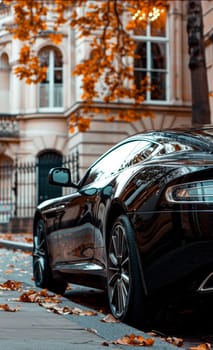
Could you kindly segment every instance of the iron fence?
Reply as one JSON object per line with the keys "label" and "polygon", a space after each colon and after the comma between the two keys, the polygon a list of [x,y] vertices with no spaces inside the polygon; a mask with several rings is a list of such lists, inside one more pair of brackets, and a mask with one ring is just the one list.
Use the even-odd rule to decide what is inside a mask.
{"label": "iron fence", "polygon": [[[0,223],[8,223],[13,218],[29,218],[33,217],[36,205],[39,203],[39,185],[41,181],[39,179],[42,165],[37,162],[22,162],[16,161],[15,164],[6,164],[0,165]],[[62,158],[61,166],[70,168],[74,182],[79,182],[79,154],[77,150],[75,153],[67,157]],[[46,185],[45,184],[43,191],[47,191],[46,199],[54,197],[58,192],[53,190],[49,193]],[[47,170],[55,166],[52,158],[52,163],[45,164],[46,170]],[[66,193],[67,189],[61,189],[60,187],[61,195]]]}

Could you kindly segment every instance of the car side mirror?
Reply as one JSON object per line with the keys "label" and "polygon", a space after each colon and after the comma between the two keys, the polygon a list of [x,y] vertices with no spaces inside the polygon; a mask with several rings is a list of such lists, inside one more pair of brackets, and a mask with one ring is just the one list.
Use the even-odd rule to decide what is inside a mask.
{"label": "car side mirror", "polygon": [[77,186],[73,184],[71,180],[71,174],[69,169],[67,168],[58,167],[50,169],[48,176],[48,181],[50,184],[64,186],[71,186],[69,187],[75,186],[75,187]]}

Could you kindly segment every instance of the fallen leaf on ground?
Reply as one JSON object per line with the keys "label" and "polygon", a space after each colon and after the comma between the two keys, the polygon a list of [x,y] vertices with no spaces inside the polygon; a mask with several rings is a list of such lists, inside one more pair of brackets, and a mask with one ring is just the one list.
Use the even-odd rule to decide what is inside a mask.
{"label": "fallen leaf on ground", "polygon": [[179,347],[183,346],[183,339],[181,338],[176,337],[172,336],[167,336],[160,332],[153,331],[148,333],[151,337],[152,336],[159,337],[160,339],[176,346]]}
{"label": "fallen leaf on ground", "polygon": [[69,284],[66,289],[67,290],[72,290],[72,286]]}
{"label": "fallen leaf on ground", "polygon": [[103,319],[101,319],[102,322],[111,323],[118,323],[121,321],[117,319],[111,314],[107,314]]}
{"label": "fallen leaf on ground", "polygon": [[24,237],[24,241],[26,241],[28,243],[32,243],[33,242],[33,238],[31,237]]}
{"label": "fallen leaf on ground", "polygon": [[131,335],[126,335],[121,338],[117,340],[112,342],[113,344],[126,345],[143,346],[150,346],[154,344],[154,339],[152,338],[145,338],[142,336],[138,336],[134,334],[129,334]]}
{"label": "fallen leaf on ground", "polygon": [[20,307],[12,308],[7,304],[0,304],[0,310],[2,311],[15,312],[20,310]]}
{"label": "fallen leaf on ground", "polygon": [[4,240],[13,241],[21,241],[24,242],[22,241],[30,242],[30,244],[33,240],[32,235],[32,233],[21,233],[19,234],[15,233],[17,234],[9,233],[2,233],[4,234],[0,234],[0,239]]}
{"label": "fallen leaf on ground", "polygon": [[176,346],[181,347],[183,344],[183,340],[182,338],[172,337],[167,337],[162,339],[166,340],[165,341]]}
{"label": "fallen leaf on ground", "polygon": [[52,295],[48,294],[47,290],[45,289],[42,290],[38,292],[34,290],[30,289],[29,291],[23,293],[18,299],[19,301],[24,302],[38,303],[42,302],[44,303],[48,303],[52,302],[57,303],[61,302],[60,297],[59,295],[55,295],[55,294]]}
{"label": "fallen leaf on ground", "polygon": [[105,341],[101,344],[104,346],[109,346],[109,343],[106,341]]}
{"label": "fallen leaf on ground", "polygon": [[209,343],[203,343],[195,347],[190,347],[189,350],[210,350],[211,348],[211,344]]}
{"label": "fallen leaf on ground", "polygon": [[96,334],[98,334],[97,330],[93,328],[85,328],[86,331]]}
{"label": "fallen leaf on ground", "polygon": [[93,316],[97,315],[97,312],[92,311],[88,310],[82,310],[79,308],[73,307],[75,308],[70,308],[66,306],[62,307],[60,307],[54,304],[48,305],[50,304],[40,303],[39,304],[39,305],[44,307],[50,311],[54,312],[55,313],[63,315],[67,314],[71,314],[83,316]]}
{"label": "fallen leaf on ground", "polygon": [[18,290],[22,287],[22,283],[17,281],[12,280],[8,280],[5,282],[0,284],[0,290]]}

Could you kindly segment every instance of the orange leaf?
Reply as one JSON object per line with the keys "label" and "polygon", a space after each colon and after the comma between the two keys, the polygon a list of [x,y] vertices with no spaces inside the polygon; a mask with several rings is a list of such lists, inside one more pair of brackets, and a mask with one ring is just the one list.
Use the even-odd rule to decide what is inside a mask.
{"label": "orange leaf", "polygon": [[182,338],[172,337],[166,337],[165,339],[167,342],[179,347],[181,347],[183,344],[183,340]]}
{"label": "orange leaf", "polygon": [[118,319],[114,318],[112,314],[108,314],[100,321],[108,323],[119,323],[120,321]]}
{"label": "orange leaf", "polygon": [[82,310],[79,308],[70,308],[66,306],[62,307],[60,307],[53,303],[51,304],[39,303],[39,305],[44,307],[48,310],[61,315],[70,314],[84,316],[96,316],[97,314],[97,312],[90,310]]}
{"label": "orange leaf", "polygon": [[15,308],[11,308],[8,304],[0,304],[0,310],[2,311],[15,312],[20,310],[20,308],[19,307]]}
{"label": "orange leaf", "polygon": [[48,303],[52,302],[56,303],[60,302],[59,297],[60,296],[53,295],[55,294],[51,295],[48,294],[46,289],[44,289],[39,292],[33,291],[35,290],[30,289],[29,291],[25,292],[19,297],[19,301],[24,302],[38,303],[43,302]]}
{"label": "orange leaf", "polygon": [[129,334],[131,335],[126,335],[123,337],[115,341],[113,341],[113,344],[127,345],[142,346],[150,346],[154,344],[154,339],[152,338],[145,338],[142,336],[138,336],[134,334]]}
{"label": "orange leaf", "polygon": [[195,347],[190,347],[189,350],[210,350],[211,348],[211,344],[209,343],[203,343]]}
{"label": "orange leaf", "polygon": [[23,283],[11,280],[9,280],[5,282],[0,284],[0,290],[19,290],[21,288],[22,284]]}

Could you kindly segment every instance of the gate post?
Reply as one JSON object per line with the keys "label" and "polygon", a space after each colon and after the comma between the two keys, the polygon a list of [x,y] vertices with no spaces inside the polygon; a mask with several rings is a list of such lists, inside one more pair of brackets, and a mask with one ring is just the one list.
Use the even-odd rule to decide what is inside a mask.
{"label": "gate post", "polygon": [[17,156],[15,161],[14,180],[14,187],[13,185],[12,189],[14,192],[15,199],[14,204],[14,217],[17,217],[17,204],[18,188],[18,163]]}

